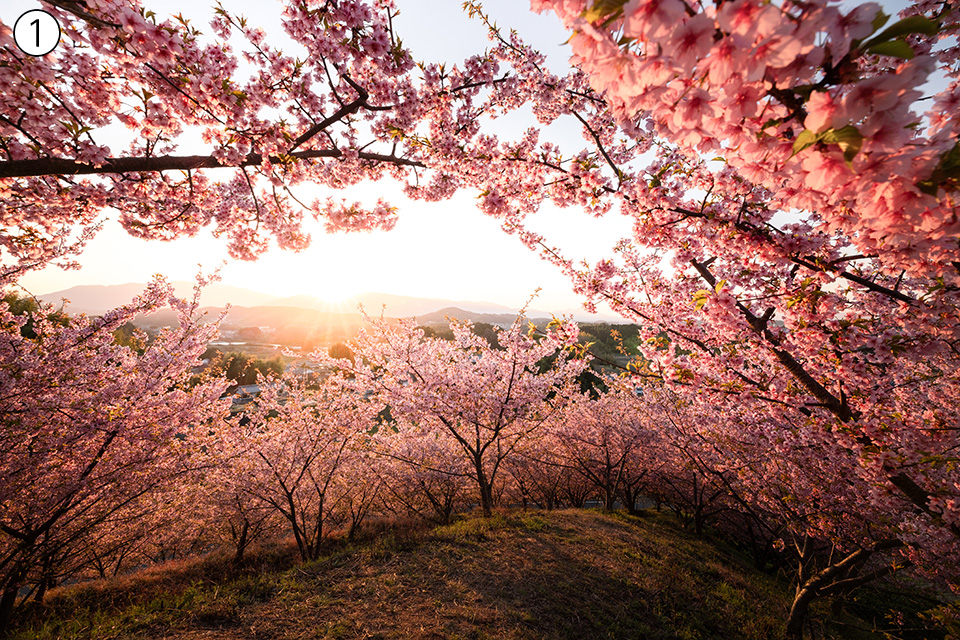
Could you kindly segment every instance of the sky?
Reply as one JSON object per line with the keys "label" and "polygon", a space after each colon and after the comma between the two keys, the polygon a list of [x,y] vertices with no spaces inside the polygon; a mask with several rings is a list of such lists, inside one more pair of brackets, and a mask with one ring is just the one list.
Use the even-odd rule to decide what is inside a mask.
{"label": "sky", "polygon": [[[478,212],[475,192],[462,191],[443,203],[424,203],[405,200],[395,184],[382,182],[358,185],[333,196],[373,204],[381,196],[399,208],[399,224],[390,232],[327,235],[319,224],[306,227],[313,238],[312,246],[298,254],[274,249],[253,263],[229,259],[223,242],[205,232],[193,238],[181,238],[171,242],[147,241],[131,238],[108,213],[102,230],[79,257],[81,270],[66,271],[53,267],[23,277],[20,284],[33,294],[42,295],[78,285],[144,282],[157,272],[173,280],[190,280],[200,270],[207,272],[219,268],[222,283],[280,295],[308,294],[332,301],[369,291],[415,296],[488,301],[519,308],[540,288],[534,307],[558,313],[580,307],[580,299],[572,292],[567,278],[503,230],[497,221]],[[401,13],[394,23],[399,35],[418,60],[457,62],[487,46],[485,27],[463,14],[459,0],[397,0]],[[551,245],[563,247],[568,258],[595,260],[606,255],[619,238],[629,235],[629,222],[614,218],[596,220],[578,211],[547,208],[533,219],[532,228],[546,236]],[[563,44],[567,37],[554,16],[531,14],[526,0],[488,0],[483,7],[502,26],[514,27],[527,40],[549,55],[550,66],[559,71],[565,67],[568,54]],[[276,3],[231,0],[224,5],[263,27],[267,35],[281,33]],[[200,0],[158,0],[144,4],[159,14],[181,12],[203,30],[210,12]],[[5,0],[0,7],[0,18],[10,25],[23,12],[40,6],[35,0]],[[550,131],[556,136],[577,141],[579,131]],[[530,123],[502,122],[498,126],[519,131]]]}

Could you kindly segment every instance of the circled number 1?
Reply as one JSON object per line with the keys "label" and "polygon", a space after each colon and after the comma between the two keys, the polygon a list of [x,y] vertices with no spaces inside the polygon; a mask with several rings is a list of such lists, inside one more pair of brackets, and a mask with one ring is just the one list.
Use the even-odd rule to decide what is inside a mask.
{"label": "circled number 1", "polygon": [[13,30],[14,40],[18,48],[23,52],[31,56],[40,57],[51,53],[59,44],[61,37],[61,28],[56,18],[46,11],[37,9],[25,12],[17,19]]}

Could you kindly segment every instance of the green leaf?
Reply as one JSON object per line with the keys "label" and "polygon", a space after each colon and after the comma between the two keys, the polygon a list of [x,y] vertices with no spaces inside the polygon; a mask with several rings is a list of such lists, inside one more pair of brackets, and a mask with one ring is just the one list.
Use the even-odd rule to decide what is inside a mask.
{"label": "green leaf", "polygon": [[941,25],[937,22],[922,16],[910,16],[895,23],[873,38],[863,44],[863,48],[866,50],[879,43],[889,41],[909,35],[919,33],[926,35],[935,35],[940,31]]}
{"label": "green leaf", "polygon": [[693,298],[695,309],[698,310],[702,309],[709,300],[712,293],[711,291],[706,289],[696,291],[693,295]]}
{"label": "green leaf", "polygon": [[945,154],[942,157],[937,167],[946,170],[951,170],[960,168],[960,143],[957,143]]}
{"label": "green leaf", "polygon": [[912,59],[915,55],[913,49],[903,40],[898,39],[890,41],[877,43],[868,47],[863,51],[872,54],[889,56],[907,60]]}
{"label": "green leaf", "polygon": [[626,4],[626,0],[595,0],[592,6],[583,12],[582,17],[590,22],[594,22],[602,19],[612,14],[616,14],[622,11],[623,4]]}
{"label": "green leaf", "polygon": [[797,137],[794,141],[793,148],[793,154],[794,156],[818,142],[822,138],[823,134],[817,134],[812,131],[804,129]]}
{"label": "green leaf", "polygon": [[843,153],[845,161],[849,165],[862,148],[863,140],[862,134],[852,125],[848,125],[840,129],[829,129],[819,133],[815,133],[809,130],[802,131],[794,141],[793,150],[793,156],[810,147],[820,142],[838,145]]}
{"label": "green leaf", "polygon": [[883,31],[878,37],[884,39],[891,39],[913,34],[917,33],[921,33],[925,35],[935,35],[940,31],[941,27],[940,23],[923,16],[915,15],[903,19],[892,25]]}
{"label": "green leaf", "polygon": [[728,282],[724,279],[719,281],[714,288],[717,294],[719,294],[724,285]]}
{"label": "green leaf", "polygon": [[923,193],[936,197],[940,188],[948,192],[960,188],[960,143],[956,143],[950,150],[942,155],[940,161],[929,178],[916,182],[915,186]]}
{"label": "green leaf", "polygon": [[669,170],[673,163],[669,163],[658,171],[648,183],[649,188],[653,189],[662,186],[662,178],[665,173]]}
{"label": "green leaf", "polygon": [[792,88],[793,92],[801,97],[804,101],[809,100],[811,93],[816,89],[817,85],[813,84],[807,84],[805,85],[799,85]]}
{"label": "green leaf", "polygon": [[923,193],[935,197],[938,195],[939,185],[928,179],[929,180],[922,180],[915,183],[915,186]]}
{"label": "green leaf", "polygon": [[875,32],[884,26],[889,20],[890,16],[886,14],[881,10],[877,14],[874,19],[872,24],[873,32]]}
{"label": "green leaf", "polygon": [[823,133],[823,141],[829,144],[837,144],[843,153],[845,161],[849,165],[860,150],[864,139],[856,127],[848,125],[840,129],[832,129]]}

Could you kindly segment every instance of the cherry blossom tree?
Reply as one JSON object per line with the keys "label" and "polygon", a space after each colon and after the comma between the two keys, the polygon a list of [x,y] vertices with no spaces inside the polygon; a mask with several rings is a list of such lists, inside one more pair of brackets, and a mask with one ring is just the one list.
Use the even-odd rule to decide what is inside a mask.
{"label": "cherry blossom tree", "polygon": [[[0,402],[0,475],[5,479],[0,486],[0,627],[8,624],[22,588],[51,578],[53,567],[41,565],[58,557],[75,561],[74,553],[87,540],[131,520],[131,511],[149,512],[149,497],[200,464],[197,457],[211,427],[224,408],[218,399],[224,385],[216,379],[194,385],[192,367],[217,329],[216,323],[200,324],[196,318],[199,288],[191,301],[177,299],[170,286],[158,278],[133,302],[98,318],[75,317],[66,322],[51,321],[42,314],[33,314],[31,337],[22,335],[27,316],[13,316],[4,304],[0,310]],[[114,331],[139,313],[146,313],[168,305],[179,316],[179,326],[164,330],[139,351],[115,343]]]}
{"label": "cherry blossom tree", "polygon": [[[197,472],[183,475],[160,490],[152,492],[147,499],[147,509],[138,517],[131,519],[125,528],[139,537],[134,566],[157,565],[172,561],[190,558],[211,549],[218,541],[200,495],[196,481],[204,471],[209,469],[209,459],[204,455]],[[209,445],[205,444],[202,449],[209,450]]]}
{"label": "cherry blossom tree", "polygon": [[[860,460],[852,469],[870,490],[847,492],[850,502],[882,503],[899,516],[899,540],[909,540],[909,553],[928,553],[927,566],[947,571],[934,557],[953,557],[959,537],[955,464],[957,370],[957,123],[949,107],[956,95],[956,8],[919,2],[889,23],[875,3],[846,9],[832,3],[772,5],[745,0],[714,6],[675,1],[633,2],[534,2],[534,8],[555,10],[573,32],[574,59],[611,111],[603,128],[589,121],[609,179],[599,198],[634,221],[633,236],[617,244],[609,258],[581,268],[542,238],[529,239],[567,272],[590,302],[603,301],[645,326],[642,375],[662,378],[695,400],[704,396],[726,409],[713,430],[736,438],[742,426],[730,418],[743,403],[781,429],[798,429],[806,441],[834,455],[837,478],[852,471],[845,456]],[[948,79],[930,111],[922,114],[920,85],[934,72]],[[647,157],[625,152],[630,139]]]}
{"label": "cherry blossom tree", "polygon": [[[931,560],[944,552],[906,531],[901,520],[910,507],[907,499],[893,495],[879,501],[869,477],[862,472],[862,461],[843,445],[826,437],[817,442],[786,412],[774,417],[748,403],[738,408],[691,401],[695,394],[673,392],[663,384],[644,387],[645,412],[660,425],[661,457],[666,463],[657,473],[666,489],[666,498],[700,529],[697,520],[712,518],[721,529],[748,533],[738,541],[752,545],[756,561],[767,561],[771,547],[780,547],[780,563],[795,571],[796,593],[786,625],[787,638],[800,638],[813,600],[825,597],[842,597],[870,582],[917,565],[926,566],[929,577],[955,579],[955,567],[935,567]],[[716,424],[725,421],[736,428],[718,429]]]}
{"label": "cherry blossom tree", "polygon": [[[766,192],[761,202],[770,212],[800,209],[817,213],[813,226],[850,236],[863,255],[877,254],[879,264],[898,272],[957,281],[957,206],[954,196],[958,175],[957,66],[957,7],[920,2],[912,4],[893,22],[876,2],[847,7],[834,2],[790,3],[781,7],[748,0],[711,5],[680,0],[605,2],[533,0],[534,10],[553,10],[573,33],[570,43],[575,60],[620,119],[646,122],[645,127],[689,161],[717,152],[730,169]],[[926,113],[919,112],[922,84],[936,71],[947,78]],[[755,198],[747,198],[739,221],[763,228],[764,213],[751,211]],[[844,270],[828,263],[820,268],[839,275]],[[720,216],[733,226],[728,213]]]}
{"label": "cherry blossom tree", "polygon": [[359,453],[353,448],[359,437],[373,427],[376,411],[358,396],[345,389],[339,379],[331,376],[317,392],[309,393],[292,379],[282,378],[262,381],[263,390],[254,407],[234,417],[218,448],[222,465],[229,465],[227,492],[246,496],[283,517],[295,539],[303,561],[316,559],[332,527],[345,522],[344,509],[354,488],[346,474],[353,467],[348,462]]}
{"label": "cherry blossom tree", "polygon": [[562,463],[562,459],[556,450],[548,428],[518,449],[516,456],[505,461],[506,469],[511,477],[516,496],[514,500],[526,508],[531,503],[540,508],[550,510],[558,508],[562,505],[564,489],[572,484],[579,484],[582,479]]}
{"label": "cherry blossom tree", "polygon": [[444,437],[429,429],[420,429],[413,423],[401,421],[394,424],[383,424],[371,440],[371,447],[379,459],[375,468],[382,479],[385,507],[392,512],[436,521],[441,524],[449,524],[456,512],[465,510],[469,503],[468,496],[471,477],[469,462],[462,454],[457,443],[453,439]]}
{"label": "cherry blossom tree", "polygon": [[233,563],[239,565],[243,563],[247,551],[257,539],[269,538],[278,533],[284,523],[277,511],[242,489],[242,483],[237,475],[241,467],[231,456],[238,454],[230,447],[212,449],[213,461],[197,487],[198,502],[203,513],[203,518],[214,532],[217,540],[233,549]]}
{"label": "cherry blossom tree", "polygon": [[367,430],[358,434],[351,446],[351,455],[347,458],[342,472],[336,479],[339,494],[343,496],[340,506],[340,518],[346,527],[347,539],[354,540],[360,531],[364,521],[371,517],[380,517],[386,514],[385,504],[386,493],[383,475],[377,467],[381,461],[372,445],[372,439],[368,431],[372,429],[372,424],[366,423]]}
{"label": "cherry blossom tree", "polygon": [[[586,360],[573,357],[565,350],[577,348],[577,327],[569,323],[557,323],[544,335],[536,339],[524,332],[519,318],[508,330],[497,330],[497,348],[471,331],[471,324],[451,323],[452,341],[426,337],[411,318],[392,325],[381,319],[372,322],[370,330],[362,330],[351,348],[357,356],[356,361],[340,360],[337,366],[353,373],[359,390],[373,391],[390,409],[392,415],[403,419],[413,427],[452,440],[468,462],[468,472],[478,491],[479,504],[485,516],[490,516],[495,503],[495,490],[502,464],[530,434],[539,429],[559,405],[578,374],[586,367]],[[554,358],[550,365],[543,363],[546,358]]]}
{"label": "cherry blossom tree", "polygon": [[[266,249],[266,237],[271,234],[280,246],[298,250],[308,241],[300,226],[304,213],[325,218],[333,228],[391,227],[394,210],[383,202],[369,209],[332,201],[301,205],[289,187],[306,181],[339,188],[363,179],[378,179],[393,167],[416,166],[404,146],[374,152],[363,139],[388,138],[390,129],[414,127],[416,89],[408,77],[414,63],[392,32],[390,20],[395,11],[389,2],[326,3],[316,7],[293,1],[282,10],[286,34],[308,49],[302,60],[269,45],[262,30],[220,7],[213,22],[213,38],[207,39],[186,17],[161,17],[133,2],[116,1],[95,3],[45,2],[63,27],[63,43],[51,55],[33,59],[16,49],[9,25],[0,26],[3,95],[0,107],[0,177],[5,210],[17,213],[4,219],[3,248],[19,262],[32,262],[57,249],[70,229],[93,225],[103,207],[120,210],[122,223],[132,234],[149,238],[174,238],[210,225],[229,237],[233,255],[252,257]],[[186,132],[198,132],[207,148],[202,154],[176,155],[179,140]],[[125,148],[107,147],[102,129],[119,124],[130,132]],[[228,40],[239,36],[246,48],[235,52]],[[225,177],[216,179],[207,171],[228,167]],[[248,75],[238,72],[241,62],[252,70]]]}
{"label": "cherry blossom tree", "polygon": [[[87,580],[117,576],[144,567],[193,556],[208,550],[219,541],[210,526],[210,520],[199,490],[199,480],[209,472],[209,462],[205,455],[197,456],[188,472],[180,474],[113,515],[109,522],[92,531],[72,549],[77,554],[76,572],[64,577],[72,581]],[[39,602],[41,598],[38,590],[33,599]]]}
{"label": "cherry blossom tree", "polygon": [[595,399],[585,394],[576,395],[551,427],[553,443],[564,465],[578,473],[598,491],[605,509],[612,510],[621,494],[628,468],[640,466],[635,462],[642,458],[642,451],[652,440],[650,427],[640,409],[640,403],[631,390],[622,385],[617,385]]}

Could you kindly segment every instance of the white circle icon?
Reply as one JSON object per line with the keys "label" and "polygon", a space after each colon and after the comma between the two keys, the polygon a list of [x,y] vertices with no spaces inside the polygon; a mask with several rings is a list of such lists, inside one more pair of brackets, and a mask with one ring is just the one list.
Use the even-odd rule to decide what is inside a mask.
{"label": "white circle icon", "polygon": [[59,43],[61,38],[61,31],[59,23],[53,15],[42,10],[32,10],[26,12],[19,17],[14,25],[13,34],[17,47],[26,54],[33,56],[43,56],[53,51]]}

